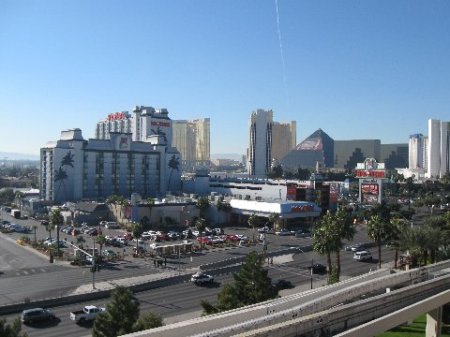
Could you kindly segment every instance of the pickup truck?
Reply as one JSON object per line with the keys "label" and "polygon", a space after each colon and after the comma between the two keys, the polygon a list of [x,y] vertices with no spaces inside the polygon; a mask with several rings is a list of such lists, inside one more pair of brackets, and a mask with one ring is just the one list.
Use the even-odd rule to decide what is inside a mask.
{"label": "pickup truck", "polygon": [[212,283],[214,282],[214,278],[212,275],[206,274],[202,272],[197,272],[191,276],[191,282],[192,282],[197,285],[201,285],[205,284]]}
{"label": "pickup truck", "polygon": [[71,312],[70,315],[70,319],[76,322],[77,323],[83,323],[91,321],[93,321],[99,313],[104,312],[106,309],[103,307],[99,307],[91,305],[86,306],[82,308],[84,309],[77,311]]}

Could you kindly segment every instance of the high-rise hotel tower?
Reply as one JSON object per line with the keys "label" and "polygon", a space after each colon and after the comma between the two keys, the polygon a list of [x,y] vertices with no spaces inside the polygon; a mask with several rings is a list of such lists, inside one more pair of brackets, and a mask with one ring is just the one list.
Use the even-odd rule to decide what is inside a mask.
{"label": "high-rise hotel tower", "polygon": [[450,171],[450,122],[446,122],[440,120],[428,119],[428,154],[427,177],[432,178],[441,178]]}
{"label": "high-rise hotel tower", "polygon": [[279,160],[296,146],[296,122],[286,123],[273,122],[273,110],[268,110],[258,109],[251,113],[249,123],[249,147],[247,151],[247,169],[250,176],[263,178],[270,172],[273,160]]}
{"label": "high-rise hotel tower", "polygon": [[210,168],[210,118],[203,118],[205,119],[185,120],[172,120],[172,145],[176,147],[181,154],[182,158],[181,164],[184,172],[194,172],[196,168]]}

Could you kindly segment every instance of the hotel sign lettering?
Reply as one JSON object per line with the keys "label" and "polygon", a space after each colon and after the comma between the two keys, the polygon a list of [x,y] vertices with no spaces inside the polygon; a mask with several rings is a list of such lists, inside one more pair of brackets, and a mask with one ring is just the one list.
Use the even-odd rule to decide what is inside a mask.
{"label": "hotel sign lettering", "polygon": [[297,213],[308,212],[313,212],[314,210],[314,206],[312,205],[292,205],[291,208],[291,212]]}
{"label": "hotel sign lettering", "polygon": [[372,178],[385,178],[385,171],[383,170],[356,170],[355,173],[356,177],[361,178],[371,177]]}
{"label": "hotel sign lettering", "polygon": [[118,112],[110,114],[109,114],[107,118],[110,121],[126,119],[127,117],[125,113],[123,112]]}

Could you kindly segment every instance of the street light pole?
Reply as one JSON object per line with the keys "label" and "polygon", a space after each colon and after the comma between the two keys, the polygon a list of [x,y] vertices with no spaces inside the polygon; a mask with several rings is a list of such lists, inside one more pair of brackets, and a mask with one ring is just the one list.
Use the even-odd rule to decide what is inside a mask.
{"label": "street light pole", "polygon": [[310,289],[313,289],[313,259],[311,259],[310,277]]}
{"label": "street light pole", "polygon": [[92,274],[93,276],[92,281],[92,285],[93,289],[97,289],[95,287],[95,278],[96,266],[95,261],[96,263],[95,248],[95,236],[93,239],[93,244],[92,261]]}

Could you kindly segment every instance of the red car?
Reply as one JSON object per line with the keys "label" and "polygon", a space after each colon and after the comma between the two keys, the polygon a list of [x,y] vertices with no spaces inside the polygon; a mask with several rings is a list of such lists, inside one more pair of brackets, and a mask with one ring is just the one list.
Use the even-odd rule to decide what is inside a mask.
{"label": "red car", "polygon": [[209,244],[207,245],[212,245],[213,242],[212,241],[210,237],[206,237],[206,236],[204,237],[197,237],[197,241],[200,243]]}
{"label": "red car", "polygon": [[239,242],[240,240],[240,238],[235,235],[228,235],[230,234],[226,235],[225,239],[226,241],[235,242]]}

